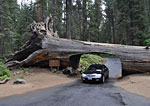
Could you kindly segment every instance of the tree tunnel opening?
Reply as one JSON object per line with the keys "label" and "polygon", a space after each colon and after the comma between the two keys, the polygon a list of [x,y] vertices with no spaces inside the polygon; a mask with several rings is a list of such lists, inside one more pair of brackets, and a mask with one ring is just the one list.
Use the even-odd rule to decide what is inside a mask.
{"label": "tree tunnel opening", "polygon": [[114,55],[101,53],[83,53],[85,54],[80,54],[71,56],[69,60],[70,60],[71,66],[72,66],[76,69],[78,68],[84,70],[90,65],[93,64],[105,64],[109,69],[110,73],[110,77],[114,78],[117,77],[121,77],[122,75],[122,68],[120,58]]}

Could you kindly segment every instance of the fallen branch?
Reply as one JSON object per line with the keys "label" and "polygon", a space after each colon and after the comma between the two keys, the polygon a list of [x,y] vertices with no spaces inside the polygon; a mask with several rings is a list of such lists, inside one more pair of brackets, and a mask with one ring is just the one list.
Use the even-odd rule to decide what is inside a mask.
{"label": "fallen branch", "polygon": [[4,84],[10,80],[10,78],[6,78],[2,81],[0,81],[0,84]]}

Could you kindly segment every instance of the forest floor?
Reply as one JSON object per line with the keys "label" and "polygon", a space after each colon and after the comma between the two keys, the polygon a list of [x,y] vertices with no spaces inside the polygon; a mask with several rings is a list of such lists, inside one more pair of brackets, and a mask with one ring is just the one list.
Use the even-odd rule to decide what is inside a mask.
{"label": "forest floor", "polygon": [[114,83],[115,86],[122,88],[127,91],[131,93],[132,93],[143,96],[149,98],[150,98],[150,75],[144,74],[137,74],[133,75],[130,75],[125,77]]}
{"label": "forest floor", "polygon": [[[13,71],[11,74],[11,80],[9,81],[5,84],[1,84],[0,87],[0,98],[14,95],[22,94],[33,91],[41,89],[55,86],[67,83],[72,82],[78,79],[77,75],[76,77],[67,77],[66,75],[53,73],[48,70],[50,69],[34,68],[29,68],[30,72],[29,74],[28,72],[28,75],[24,73],[24,72],[20,70],[16,70],[15,72],[19,73],[16,75],[15,76]],[[13,81],[14,79],[21,77],[28,82],[25,84],[15,84],[14,86]]]}

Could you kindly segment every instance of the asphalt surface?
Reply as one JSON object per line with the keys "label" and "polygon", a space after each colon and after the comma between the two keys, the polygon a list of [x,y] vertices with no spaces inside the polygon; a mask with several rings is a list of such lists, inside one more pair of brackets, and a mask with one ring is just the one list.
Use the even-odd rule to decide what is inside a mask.
{"label": "asphalt surface", "polygon": [[101,84],[91,84],[89,83],[85,84],[81,83],[81,80],[79,80],[75,82],[64,85],[62,85],[45,89],[22,95],[14,96],[1,99],[0,100],[0,106],[150,106],[150,99],[144,97],[129,93],[120,88],[113,86],[113,82],[117,81],[118,80],[114,77],[121,72],[121,68],[120,64],[119,59],[107,59],[108,61],[109,62],[105,64],[110,68],[110,79],[105,82],[107,83]]}

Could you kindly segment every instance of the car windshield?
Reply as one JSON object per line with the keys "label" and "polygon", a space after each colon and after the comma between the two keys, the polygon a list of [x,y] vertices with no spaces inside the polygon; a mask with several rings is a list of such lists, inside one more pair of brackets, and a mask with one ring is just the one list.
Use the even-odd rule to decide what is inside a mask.
{"label": "car windshield", "polygon": [[102,69],[102,65],[93,65],[89,66],[88,70],[91,70]]}
{"label": "car windshield", "polygon": [[89,68],[83,73],[88,74],[94,74],[92,73],[100,74],[102,70],[102,66],[100,65],[93,65],[89,66]]}
{"label": "car windshield", "polygon": [[86,74],[92,74],[96,73],[97,74],[101,74],[101,71],[94,70],[96,71],[92,70],[87,70],[83,73]]}

